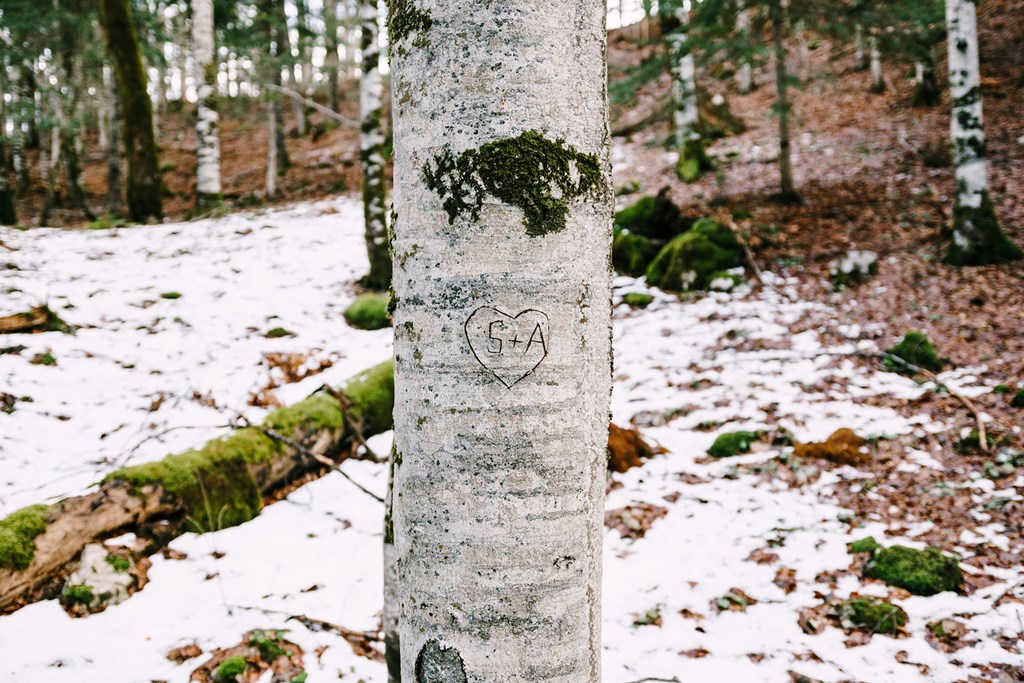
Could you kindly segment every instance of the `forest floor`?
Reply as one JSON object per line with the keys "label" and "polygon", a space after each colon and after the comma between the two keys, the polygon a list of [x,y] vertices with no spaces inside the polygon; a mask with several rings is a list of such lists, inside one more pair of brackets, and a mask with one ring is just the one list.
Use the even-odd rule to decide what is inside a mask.
{"label": "forest floor", "polygon": [[[737,226],[767,276],[738,292],[679,299],[623,277],[615,292],[650,291],[656,301],[644,311],[616,307],[614,417],[669,451],[611,480],[605,553],[605,681],[623,683],[648,677],[727,681],[1006,682],[1024,680],[1024,457],[1024,414],[999,387],[1024,387],[1024,269],[1019,265],[954,270],[940,263],[954,180],[945,151],[948,105],[914,110],[905,66],[886,65],[887,92],[867,94],[868,76],[826,42],[805,55],[795,48],[791,64],[806,85],[794,93],[794,163],[802,204],[776,204],[774,89],[767,70],[758,70],[759,90],[742,97],[712,78],[749,130],[710,146],[718,168],[691,186],[675,181],[666,121],[613,141],[614,174],[622,205],[667,186],[687,217],[711,215]],[[325,382],[336,383],[390,355],[390,332],[353,331],[341,318],[363,269],[360,207],[351,199],[322,199],[359,188],[356,132],[344,127],[288,141],[295,166],[282,177],[282,204],[215,219],[137,229],[1,231],[5,310],[45,300],[79,332],[5,336],[0,347],[26,347],[0,356],[0,393],[12,401],[0,420],[0,517],[21,506],[79,492],[127,459],[139,463],[204,442],[240,415],[257,420],[275,403],[292,403]],[[380,569],[380,506],[337,473],[308,484],[242,527],[180,538],[152,559],[148,585],[125,603],[84,619],[70,619],[54,600],[0,618],[0,673],[14,681],[184,681],[217,648],[235,646],[250,628],[281,629],[303,649],[310,680],[380,680],[384,666],[334,632],[315,632],[287,617],[301,614],[360,630],[377,628]],[[979,7],[992,195],[1004,227],[1019,245],[1024,242],[1024,20],[1011,0],[994,0]],[[961,558],[965,590],[922,598],[862,576],[863,556],[848,553],[848,543],[872,535],[884,545],[933,546]],[[951,393],[887,371],[872,354],[890,347],[909,330],[924,330],[951,362],[939,379],[978,407],[996,444],[989,454],[964,441],[977,421]],[[235,208],[261,203],[266,134],[260,121],[227,108],[223,129],[226,190]],[[612,40],[611,72],[625,98],[615,122],[647,115],[665,105],[666,75],[632,88],[629,80],[658,59],[653,48]],[[183,221],[190,209],[194,136],[187,116],[170,113],[161,126],[169,217]],[[845,629],[828,612],[853,594],[882,596],[905,609],[910,620],[895,636]],[[843,426],[867,438],[870,457],[855,466],[793,458],[791,446],[770,443],[784,428],[799,441],[821,440]],[[871,249],[880,255],[879,275],[857,288],[835,293],[826,275],[829,261],[850,248]],[[764,432],[751,454],[712,460],[705,452],[719,434],[741,429]],[[384,486],[384,466],[350,461],[345,471],[378,494]],[[103,156],[93,153],[85,165],[86,186],[95,197],[105,193]],[[196,643],[201,652],[179,664],[165,658],[170,649]],[[18,208],[28,218],[41,199],[37,188]],[[82,224],[72,212],[57,212],[59,225]],[[387,453],[388,434],[371,445]]]}
{"label": "forest floor", "polygon": [[[644,311],[616,305],[613,415],[668,451],[610,479],[605,546],[604,679],[616,683],[651,677],[735,681],[1013,681],[1019,675],[1024,607],[1024,570],[1019,561],[1023,471],[984,476],[980,458],[952,461],[945,445],[960,436],[957,409],[935,410],[933,390],[860,357],[877,349],[878,326],[849,323],[837,307],[801,300],[799,280],[765,273],[763,286],[681,300],[628,277],[615,280],[616,302],[627,292],[649,292],[655,301]],[[143,462],[202,443],[241,415],[257,421],[272,404],[294,402],[326,382],[336,383],[390,355],[390,331],[354,331],[341,318],[365,266],[358,203],[340,199],[164,226],[83,231],[3,229],[12,284],[28,302],[44,296],[77,332],[7,335],[4,344],[22,348],[0,355],[0,376],[15,401],[4,418],[2,511],[79,492],[125,461]],[[241,526],[199,535],[186,534],[149,559],[148,583],[129,600],[92,616],[71,619],[54,599],[0,617],[0,672],[15,681],[184,681],[219,649],[233,647],[252,629],[280,631],[300,649],[309,680],[380,680],[384,670],[373,644],[305,626],[314,619],[374,633],[380,606],[382,507],[336,472],[300,488]],[[885,545],[934,546],[958,555],[967,578],[965,591],[921,598],[860,575],[864,556],[848,553],[848,543],[872,535]],[[827,615],[841,601],[857,595],[884,597],[906,610],[910,621],[894,636],[847,629]],[[794,457],[783,433],[802,441],[819,441],[843,426],[869,439],[857,467]],[[714,460],[706,452],[719,434],[744,429],[763,433],[749,454]],[[941,373],[947,386],[980,402],[993,391],[975,367]],[[343,470],[378,495],[385,485],[386,465],[348,461]],[[389,433],[370,442],[375,452],[388,452]],[[935,638],[935,622],[956,636]]]}

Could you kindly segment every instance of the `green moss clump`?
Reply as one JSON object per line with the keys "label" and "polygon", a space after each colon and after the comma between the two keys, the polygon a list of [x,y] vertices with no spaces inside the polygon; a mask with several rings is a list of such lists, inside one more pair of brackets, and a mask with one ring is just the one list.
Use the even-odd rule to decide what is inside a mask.
{"label": "green moss clump", "polygon": [[415,7],[413,0],[387,0],[388,12],[388,18],[387,22],[389,50],[393,53],[402,41],[414,34],[420,34],[414,45],[421,46],[425,38],[424,34],[432,28],[432,19],[429,13]]}
{"label": "green moss clump", "polygon": [[633,204],[616,213],[615,218],[616,230],[659,240],[669,240],[685,231],[686,227],[684,219],[678,207],[671,199],[670,188],[665,187],[655,196],[643,197]]}
{"label": "green moss clump", "polygon": [[260,652],[262,659],[268,663],[272,663],[281,656],[287,655],[287,651],[279,645],[282,638],[282,631],[268,633],[262,630],[256,629],[249,637],[248,644],[257,648]]}
{"label": "green moss clump", "polygon": [[623,302],[633,308],[645,308],[654,301],[654,297],[647,294],[636,292],[630,292],[623,295]]}
{"label": "green moss clump", "polygon": [[702,219],[696,222],[691,230],[671,240],[662,250],[647,269],[646,274],[648,283],[670,291],[681,291],[704,289],[709,285],[714,274],[743,265],[744,259],[743,249],[730,229],[710,219]]}
{"label": "green moss clump", "polygon": [[246,658],[241,656],[236,656],[225,660],[220,664],[215,673],[216,680],[223,682],[232,682],[236,681],[238,677],[246,671],[248,664]]}
{"label": "green moss clump", "polygon": [[265,338],[274,339],[286,337],[290,336],[294,336],[294,334],[282,327],[276,327],[269,330],[264,334]]}
{"label": "green moss clump", "polygon": [[117,555],[108,555],[105,560],[117,573],[126,573],[130,570],[131,564],[130,560],[125,557]]}
{"label": "green moss clump", "polygon": [[84,585],[74,585],[65,587],[60,598],[61,603],[67,606],[80,605],[88,606],[94,602],[95,598],[93,590],[90,586]]}
{"label": "green moss clump", "polygon": [[617,273],[633,276],[639,276],[644,274],[652,259],[657,252],[656,248],[646,236],[624,232],[616,236],[613,242],[612,253],[613,265]]}
{"label": "green moss clump", "polygon": [[367,436],[382,433],[393,428],[394,383],[394,363],[390,359],[354,377],[345,387],[345,393],[352,402],[352,416],[361,422],[363,435]]}
{"label": "green moss clump", "polygon": [[692,183],[699,179],[703,172],[711,170],[715,167],[705,152],[703,144],[699,136],[698,136],[684,142],[679,149],[679,158],[676,166],[677,178],[686,183]]}
{"label": "green moss clump", "polygon": [[905,611],[899,607],[879,598],[869,597],[860,597],[842,603],[838,606],[837,613],[840,623],[845,628],[854,628],[872,633],[895,634],[908,623],[908,617]]}
{"label": "green moss clump", "polygon": [[340,431],[345,427],[342,412],[337,400],[326,394],[317,393],[296,404],[279,409],[267,416],[266,423],[268,427],[290,438],[302,437],[299,433],[300,428],[305,431],[326,430]]}
{"label": "green moss clump", "polygon": [[358,329],[369,330],[378,330],[392,325],[388,311],[389,297],[374,293],[367,293],[359,296],[344,312],[344,316],[349,325]]}
{"label": "green moss clump", "polygon": [[[917,331],[907,332],[899,343],[886,352],[911,364],[935,372],[940,372],[948,360],[939,356],[935,347],[924,333]],[[886,359],[886,363],[891,369],[902,372],[906,372],[907,368],[890,359]]]}
{"label": "green moss clump", "polygon": [[904,588],[917,595],[928,596],[942,592],[959,590],[963,583],[963,575],[955,559],[945,555],[933,548],[919,550],[897,545],[877,551],[865,566],[864,576],[881,580],[888,584]]}
{"label": "green moss clump", "polygon": [[1024,389],[1019,389],[1014,395],[1010,403],[1011,407],[1018,408],[1024,408]]}
{"label": "green moss clump", "polygon": [[708,450],[708,454],[716,458],[728,457],[749,452],[752,444],[758,439],[758,434],[754,432],[744,431],[724,433],[718,436],[713,444]]}
{"label": "green moss clump", "polygon": [[986,191],[979,207],[964,206],[957,200],[954,207],[954,238],[947,252],[945,262],[955,266],[966,266],[1004,263],[1017,260],[1024,257],[1024,252],[1011,241],[1002,230],[998,222],[993,204]]}
{"label": "green moss clump", "polygon": [[96,218],[85,226],[87,230],[100,230],[127,227],[131,224],[125,219],[110,213],[108,213]]}
{"label": "green moss clump", "polygon": [[490,194],[505,203],[520,208],[524,213],[524,224],[528,235],[535,237],[563,230],[566,226],[569,201],[601,187],[602,174],[597,155],[581,153],[570,147],[561,139],[551,141],[536,131],[527,131],[518,136],[487,143],[476,150],[468,150],[455,157],[448,149],[423,167],[422,176],[424,183],[441,197],[451,225],[459,215],[468,214],[473,221],[478,220],[485,194]]}
{"label": "green moss clump", "polygon": [[44,532],[48,523],[50,512],[49,506],[40,504],[23,508],[0,520],[0,567],[17,570],[23,570],[31,564],[35,551],[35,538]]}
{"label": "green moss clump", "polygon": [[166,292],[161,294],[161,298],[171,300],[175,300],[181,298],[183,295],[180,293],[175,291]]}
{"label": "green moss clump", "polygon": [[850,544],[850,552],[854,554],[861,553],[873,553],[881,547],[873,537],[870,536],[856,541]]}

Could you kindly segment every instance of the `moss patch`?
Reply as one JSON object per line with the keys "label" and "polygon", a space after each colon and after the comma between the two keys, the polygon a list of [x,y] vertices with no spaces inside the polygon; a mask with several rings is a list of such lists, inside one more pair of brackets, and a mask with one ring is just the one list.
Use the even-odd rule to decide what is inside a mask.
{"label": "moss patch", "polygon": [[744,256],[742,248],[730,229],[710,219],[702,219],[696,222],[691,230],[671,240],[662,250],[647,269],[646,274],[648,283],[670,291],[683,291],[707,288],[713,274],[743,265]]}
{"label": "moss patch", "polygon": [[35,538],[45,531],[49,518],[50,506],[39,504],[20,509],[0,521],[0,567],[18,570],[26,569],[31,563],[35,550]]}
{"label": "moss patch", "polygon": [[714,167],[704,149],[702,141],[698,136],[683,143],[679,149],[679,158],[676,165],[677,178],[686,183],[692,183],[699,179],[704,171],[712,170]]}
{"label": "moss patch", "polygon": [[61,603],[67,606],[72,606],[79,605],[88,606],[94,602],[95,596],[92,588],[87,585],[72,585],[65,588],[61,595],[60,599]]}
{"label": "moss patch", "polygon": [[918,550],[898,545],[878,550],[865,566],[864,576],[881,580],[888,584],[904,588],[917,595],[928,596],[947,591],[955,591],[963,585],[963,575],[955,559],[945,555],[933,548]]}
{"label": "moss patch", "polygon": [[394,363],[388,360],[354,377],[345,387],[345,393],[352,402],[352,415],[361,422],[364,436],[382,433],[393,428],[394,383]]}
{"label": "moss patch", "polygon": [[[905,334],[904,338],[896,345],[886,352],[911,364],[935,372],[940,372],[948,360],[939,356],[935,347],[924,333],[917,331],[912,331]],[[906,373],[909,369],[890,359],[886,359],[886,364],[893,370]]]}
{"label": "moss patch", "polygon": [[841,626],[848,629],[857,629],[871,633],[896,634],[908,623],[908,617],[905,611],[899,607],[879,598],[871,597],[860,597],[842,603],[838,606],[836,614]]}
{"label": "moss patch", "polygon": [[758,440],[758,434],[754,432],[744,431],[736,431],[722,434],[718,436],[713,444],[708,450],[708,454],[716,458],[728,457],[749,452],[752,444]]}
{"label": "moss patch", "polygon": [[671,200],[670,189],[666,187],[659,191],[657,195],[643,197],[633,204],[615,214],[616,231],[627,231],[635,235],[641,235],[652,239],[669,240],[685,231],[686,225],[678,206]]}
{"label": "moss patch", "polygon": [[657,249],[647,237],[637,234],[622,232],[614,238],[612,250],[612,260],[615,271],[621,274],[633,276],[639,276],[645,273],[652,259],[657,254]]}
{"label": "moss patch", "polygon": [[524,213],[524,223],[528,236],[540,236],[565,229],[569,202],[599,187],[602,176],[597,156],[576,151],[560,139],[552,141],[535,131],[528,131],[518,136],[484,144],[478,149],[464,151],[456,157],[448,150],[434,157],[433,164],[424,165],[422,176],[424,183],[441,197],[451,225],[459,216],[468,214],[473,221],[478,220],[485,194],[490,194],[505,203],[520,208]]}
{"label": "moss patch", "polygon": [[242,675],[246,670],[248,666],[246,658],[242,656],[236,656],[225,660],[219,666],[216,671],[215,676],[218,681],[225,682],[232,682],[236,681],[238,676]]}
{"label": "moss patch", "polygon": [[873,553],[881,547],[874,538],[870,536],[856,541],[850,544],[850,553],[856,554],[861,553]]}
{"label": "moss patch", "polygon": [[1024,408],[1024,389],[1019,389],[1021,390],[1016,391],[1013,397],[1010,402],[1011,407],[1018,408]]}
{"label": "moss patch", "polygon": [[630,292],[623,295],[623,302],[633,308],[645,308],[654,301],[654,297],[647,294],[636,292]]}
{"label": "moss patch", "polygon": [[432,18],[428,12],[416,8],[413,0],[387,0],[388,12],[388,18],[387,22],[389,49],[392,53],[401,42],[414,34],[419,34],[419,41],[425,40],[425,35],[432,26]]}
{"label": "moss patch", "polygon": [[359,296],[344,312],[344,316],[349,325],[356,328],[366,330],[378,330],[391,326],[391,320],[388,310],[389,302],[389,297],[375,293],[367,293]]}
{"label": "moss patch", "polygon": [[[947,263],[957,266],[964,266],[1003,263],[1020,259],[1024,254],[1003,232],[998,222],[993,204],[986,191],[979,207],[965,207],[957,201],[954,208],[954,239],[951,243],[945,259]],[[967,238],[963,241],[956,239],[957,234]]]}

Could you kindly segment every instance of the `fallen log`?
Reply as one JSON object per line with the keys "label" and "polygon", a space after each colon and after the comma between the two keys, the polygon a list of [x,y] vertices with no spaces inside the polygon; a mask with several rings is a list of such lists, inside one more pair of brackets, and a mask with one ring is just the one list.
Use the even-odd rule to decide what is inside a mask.
{"label": "fallen log", "polygon": [[0,334],[25,333],[31,333],[45,331],[68,331],[69,326],[46,305],[41,305],[22,312],[0,316]]}
{"label": "fallen log", "polygon": [[[54,505],[35,505],[18,511],[0,521],[0,613],[12,611],[32,601],[52,595],[58,589],[54,584],[86,545],[129,531],[151,539],[147,552],[154,552],[184,531],[212,531],[244,523],[256,516],[267,501],[310,472],[329,469],[311,453],[339,463],[354,451],[353,445],[362,439],[391,429],[394,397],[393,366],[390,360],[352,378],[338,394],[349,401],[345,406],[330,392],[317,392],[297,404],[271,413],[262,425],[242,428],[193,450],[169,456],[160,461],[125,467],[105,476],[96,492],[67,499]],[[271,434],[284,435],[285,439],[274,438]]]}

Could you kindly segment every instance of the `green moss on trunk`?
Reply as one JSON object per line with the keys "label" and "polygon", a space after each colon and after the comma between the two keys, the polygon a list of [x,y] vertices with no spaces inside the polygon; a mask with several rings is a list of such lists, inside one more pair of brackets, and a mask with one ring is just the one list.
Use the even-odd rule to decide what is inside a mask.
{"label": "green moss on trunk", "polygon": [[986,191],[979,207],[965,207],[957,201],[954,208],[953,225],[954,238],[945,257],[947,263],[957,266],[968,266],[1004,263],[1017,260],[1024,256],[1024,252],[1008,238],[1001,228],[995,213],[994,206]]}
{"label": "green moss on trunk", "polygon": [[691,183],[699,179],[703,172],[712,170],[714,167],[704,149],[702,140],[697,136],[684,142],[679,147],[679,157],[676,167],[677,177],[684,182]]}
{"label": "green moss on trunk", "polygon": [[387,21],[389,50],[393,51],[398,48],[404,40],[415,34],[419,34],[418,40],[423,40],[426,33],[432,26],[432,18],[428,12],[416,8],[413,0],[387,0],[388,12],[388,23]]}
{"label": "green moss on trunk", "polygon": [[34,539],[45,531],[51,511],[48,505],[33,505],[17,511],[0,521],[0,567],[19,570],[27,568],[33,559],[35,551]]}
{"label": "green moss on trunk", "polygon": [[505,203],[520,208],[524,214],[524,224],[528,235],[536,237],[563,230],[566,226],[569,202],[601,186],[601,168],[596,155],[582,153],[570,147],[561,139],[552,141],[535,131],[527,131],[519,136],[487,143],[476,150],[468,150],[456,156],[447,150],[434,158],[433,163],[424,165],[422,176],[424,183],[441,197],[451,225],[461,215],[468,214],[473,221],[478,220],[485,194],[490,194]]}
{"label": "green moss on trunk", "polygon": [[147,91],[147,79],[142,59],[132,10],[128,0],[98,0],[99,15],[107,38],[107,47],[116,75],[121,106],[125,148],[128,162],[127,187],[127,204],[132,221],[141,222],[162,219],[161,186],[153,124],[152,103]]}

